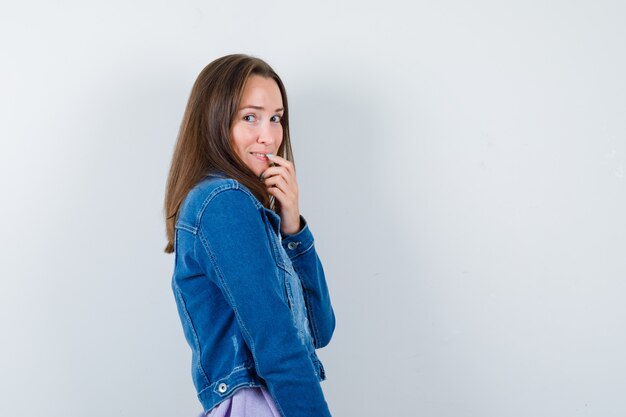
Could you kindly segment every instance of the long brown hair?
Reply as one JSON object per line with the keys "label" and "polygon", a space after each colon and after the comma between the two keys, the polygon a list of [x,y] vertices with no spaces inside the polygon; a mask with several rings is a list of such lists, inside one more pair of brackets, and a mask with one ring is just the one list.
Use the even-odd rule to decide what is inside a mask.
{"label": "long brown hair", "polygon": [[265,207],[274,210],[273,200],[267,192],[265,186],[233,150],[230,139],[230,131],[239,106],[247,78],[252,74],[274,79],[278,86],[282,97],[284,112],[280,120],[283,128],[283,138],[277,154],[295,164],[290,143],[288,102],[285,88],[280,78],[268,64],[259,58],[242,54],[232,54],[217,59],[207,65],[199,74],[192,88],[180,128],[167,181],[164,205],[167,241],[164,251],[171,254],[174,250],[174,230],[180,207],[188,192],[209,173],[219,172],[238,181],[248,188]]}

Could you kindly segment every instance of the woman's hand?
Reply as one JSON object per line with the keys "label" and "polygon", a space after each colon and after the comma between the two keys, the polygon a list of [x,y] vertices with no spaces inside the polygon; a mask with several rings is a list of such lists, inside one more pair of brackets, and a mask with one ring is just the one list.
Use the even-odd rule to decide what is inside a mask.
{"label": "woman's hand", "polygon": [[277,165],[270,167],[261,174],[263,183],[266,185],[268,193],[274,196],[276,200],[278,213],[281,218],[281,232],[285,234],[294,234],[300,231],[300,217],[298,197],[298,188],[296,180],[295,169],[293,163],[279,156],[268,154],[268,158]]}

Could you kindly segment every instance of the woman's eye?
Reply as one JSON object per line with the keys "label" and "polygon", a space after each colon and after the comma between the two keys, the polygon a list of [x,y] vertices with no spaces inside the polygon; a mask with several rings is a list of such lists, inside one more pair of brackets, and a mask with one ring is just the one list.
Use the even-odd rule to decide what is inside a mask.
{"label": "woman's eye", "polygon": [[276,115],[274,116],[275,120],[273,121],[277,122],[280,122],[281,117],[280,115]]}
{"label": "woman's eye", "polygon": [[252,119],[256,116],[252,115],[246,115],[242,118],[246,121],[255,121],[253,120],[248,119],[248,118],[252,118]]}

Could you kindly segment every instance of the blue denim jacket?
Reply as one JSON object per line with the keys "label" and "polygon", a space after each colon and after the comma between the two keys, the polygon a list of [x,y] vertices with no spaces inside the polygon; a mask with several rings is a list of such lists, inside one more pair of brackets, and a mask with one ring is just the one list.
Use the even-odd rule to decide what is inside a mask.
{"label": "blue denim jacket", "polygon": [[304,217],[300,217],[302,229],[294,235],[285,235],[280,230],[280,216],[262,205],[247,188],[237,181],[218,174],[210,174],[189,192],[181,206],[175,227],[175,265],[172,280],[172,287],[185,336],[192,352],[191,372],[200,402],[206,412],[242,387],[266,386],[283,417],[316,417],[331,416],[319,382],[326,379],[324,367],[314,351],[329,344],[335,328],[335,319],[322,265],[315,250],[313,235]]}

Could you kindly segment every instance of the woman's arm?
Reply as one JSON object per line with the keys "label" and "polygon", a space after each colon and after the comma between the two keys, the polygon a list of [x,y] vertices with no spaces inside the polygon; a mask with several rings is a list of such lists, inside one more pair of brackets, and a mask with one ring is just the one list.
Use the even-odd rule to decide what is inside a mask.
{"label": "woman's arm", "polygon": [[297,182],[293,162],[279,156],[267,154],[275,166],[269,168],[264,171],[262,176],[268,192],[275,197],[277,201],[278,213],[281,218],[281,228],[282,245],[290,258],[302,284],[305,301],[308,313],[309,326],[314,340],[314,348],[320,348],[326,346],[331,339],[335,326],[335,316],[331,305],[322,265],[318,257],[314,247],[313,237],[304,218],[299,211]]}
{"label": "woman's arm", "polygon": [[244,338],[254,357],[256,371],[265,381],[274,400],[284,417],[330,417],[330,413],[306,347],[301,343],[288,304],[281,295],[284,291],[269,241],[263,215],[248,194],[238,189],[227,189],[214,196],[207,205],[202,215],[196,245],[196,256],[205,269],[207,276],[215,281],[234,311]]}
{"label": "woman's arm", "polygon": [[323,268],[314,246],[314,238],[304,217],[300,215],[301,230],[295,234],[290,235],[281,233],[283,247],[289,256],[302,284],[308,315],[308,319],[313,337],[315,348],[321,348],[327,345],[331,339],[335,328],[335,317],[331,302]]}

